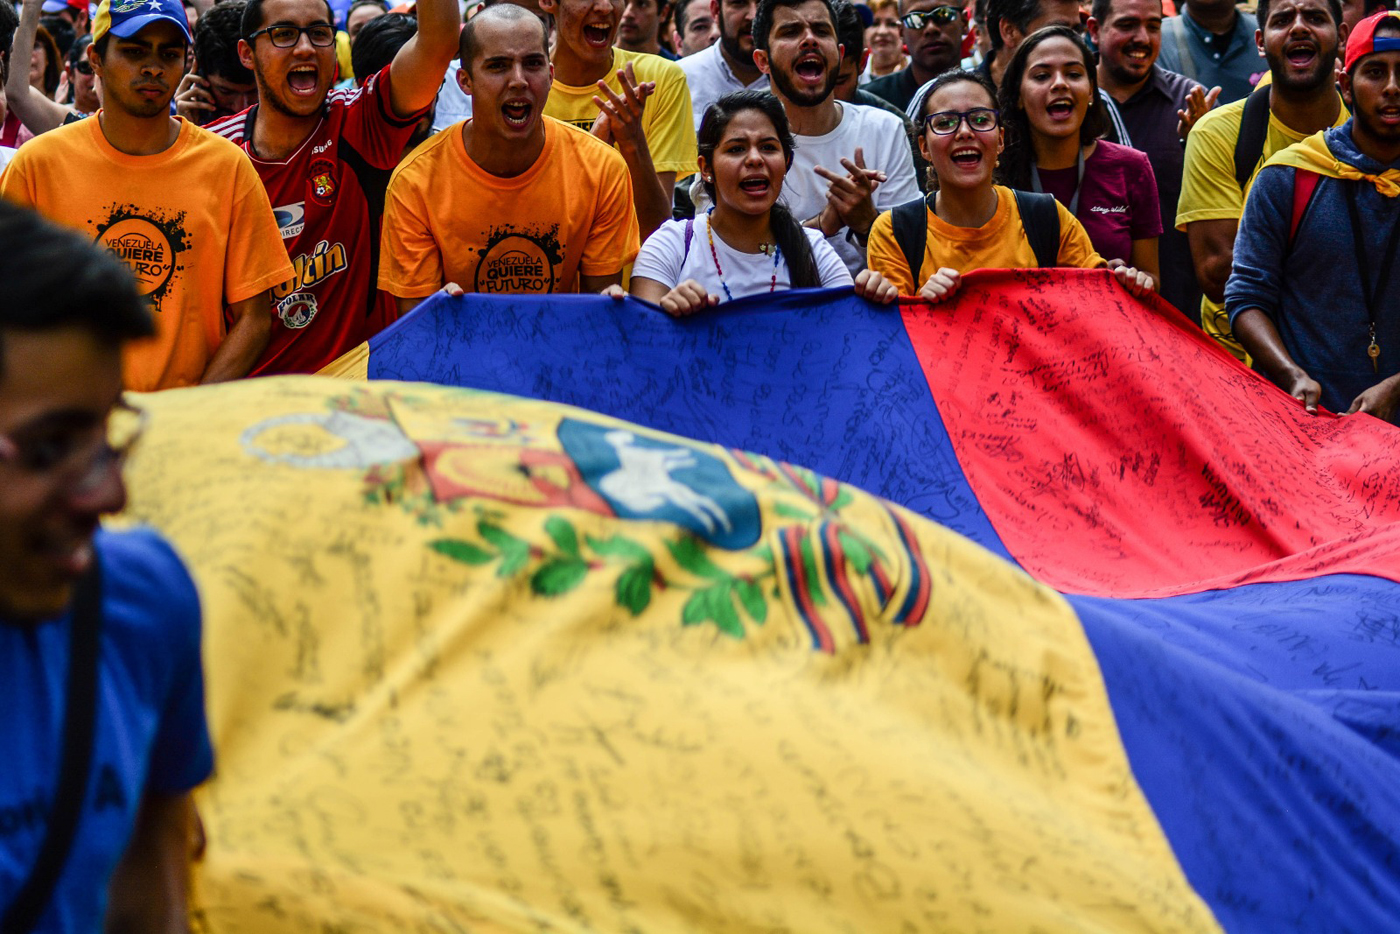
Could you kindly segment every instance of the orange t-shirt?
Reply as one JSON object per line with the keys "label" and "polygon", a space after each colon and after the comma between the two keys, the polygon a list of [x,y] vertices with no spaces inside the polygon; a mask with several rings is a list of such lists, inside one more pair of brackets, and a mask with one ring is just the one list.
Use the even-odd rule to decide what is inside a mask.
{"label": "orange t-shirt", "polygon": [[446,128],[417,148],[395,170],[386,192],[378,286],[395,297],[415,298],[429,295],[450,281],[474,292],[532,294],[578,291],[578,275],[606,275],[620,271],[635,258],[640,244],[631,183],[624,160],[614,149],[588,133],[545,116],[545,143],[534,165],[519,176],[504,178],[488,174],[466,154],[461,122]]}
{"label": "orange t-shirt", "polygon": [[156,337],[127,345],[123,362],[127,388],[143,391],[197,384],[226,332],[225,306],[256,296],[294,276],[266,193],[251,162],[235,145],[182,119],[175,143],[159,155],[133,156],[118,151],[106,140],[97,115],[37,136],[18,151],[0,178],[0,197],[36,209],[53,221],[82,232],[123,259],[136,276],[138,291],[150,301],[156,325]]}
{"label": "orange t-shirt", "polygon": [[[923,261],[917,281],[911,276],[905,256],[894,237],[891,212],[882,213],[873,224],[868,240],[868,265],[894,284],[902,295],[913,295],[938,269],[946,267],[965,273],[976,269],[1035,268],[1039,265],[1026,235],[1013,193],[1003,186],[994,186],[998,197],[998,205],[991,219],[979,228],[965,228],[952,225],[939,218],[931,211],[926,211],[929,226]],[[1075,268],[1097,268],[1105,265],[1079,221],[1062,205],[1057,202],[1060,234],[1058,266]]]}

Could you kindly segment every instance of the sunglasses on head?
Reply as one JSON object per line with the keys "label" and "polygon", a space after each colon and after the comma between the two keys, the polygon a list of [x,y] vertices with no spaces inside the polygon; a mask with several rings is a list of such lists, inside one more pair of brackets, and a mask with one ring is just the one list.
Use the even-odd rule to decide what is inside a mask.
{"label": "sunglasses on head", "polygon": [[930,23],[942,26],[961,20],[963,15],[961,10],[952,6],[939,6],[929,11],[923,12],[912,12],[902,17],[901,22],[905,27],[917,31],[921,30]]}

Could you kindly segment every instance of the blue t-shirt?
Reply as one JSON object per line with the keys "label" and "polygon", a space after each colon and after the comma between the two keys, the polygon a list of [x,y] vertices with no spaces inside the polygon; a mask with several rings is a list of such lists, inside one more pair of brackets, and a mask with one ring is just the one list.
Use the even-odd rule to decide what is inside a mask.
{"label": "blue t-shirt", "polygon": [[[87,798],[70,856],[39,930],[89,932],[102,930],[108,880],[129,839],[143,792],[182,793],[201,783],[212,773],[212,748],[205,721],[198,596],[190,576],[170,546],[149,529],[123,533],[97,532],[96,546],[103,573],[103,625],[99,671],[99,706]],[[8,905],[34,864],[54,794],[62,746],[71,618],[67,616],[35,625],[21,625],[0,619],[0,783],[0,906]]]}

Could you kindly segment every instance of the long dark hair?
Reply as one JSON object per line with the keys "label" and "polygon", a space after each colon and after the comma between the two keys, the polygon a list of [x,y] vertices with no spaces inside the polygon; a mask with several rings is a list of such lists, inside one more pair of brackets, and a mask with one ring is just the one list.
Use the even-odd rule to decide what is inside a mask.
{"label": "long dark hair", "polygon": [[1008,65],[1002,80],[999,97],[1002,124],[1006,130],[1005,148],[1000,160],[999,181],[1011,188],[1027,189],[1031,188],[1031,169],[1035,156],[1031,127],[1022,101],[1021,87],[1031,54],[1037,46],[1051,39],[1059,38],[1069,40],[1081,54],[1090,85],[1090,100],[1080,131],[1080,145],[1085,146],[1102,137],[1106,129],[1106,120],[1097,82],[1096,66],[1091,52],[1074,30],[1062,25],[1054,25],[1038,30],[1022,41]]}
{"label": "long dark hair", "polygon": [[[770,120],[781,145],[787,167],[792,165],[795,144],[783,106],[770,92],[745,90],[726,94],[708,107],[697,132],[697,150],[708,166],[713,166],[715,151],[732,119],[742,112],[753,110],[760,112]],[[804,229],[779,198],[770,208],[770,227],[775,240],[787,262],[791,286],[795,288],[813,288],[822,285],[810,244]],[[713,203],[717,200],[714,182],[702,179],[702,185]]]}

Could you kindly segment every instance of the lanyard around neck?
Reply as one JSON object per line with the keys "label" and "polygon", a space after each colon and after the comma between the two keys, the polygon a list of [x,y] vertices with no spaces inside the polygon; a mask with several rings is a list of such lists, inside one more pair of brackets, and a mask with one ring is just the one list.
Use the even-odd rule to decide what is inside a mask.
{"label": "lanyard around neck", "polygon": [[[1077,175],[1076,186],[1068,208],[1071,214],[1077,216],[1085,170],[1085,163],[1082,145],[1078,150],[1076,163]],[[1037,166],[1033,161],[1031,167],[1031,179],[1033,191],[1037,193],[1043,193],[1043,188]]]}
{"label": "lanyard around neck", "polygon": [[1360,274],[1360,283],[1369,319],[1369,343],[1367,351],[1375,370],[1378,362],[1379,348],[1376,339],[1377,317],[1377,298],[1387,294],[1387,288],[1400,242],[1400,219],[1394,223],[1386,245],[1377,277],[1373,280],[1370,274],[1370,260],[1362,231],[1358,200],[1358,191],[1364,180],[1358,180],[1345,185],[1347,205],[1351,223],[1353,241]]}

